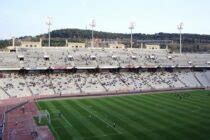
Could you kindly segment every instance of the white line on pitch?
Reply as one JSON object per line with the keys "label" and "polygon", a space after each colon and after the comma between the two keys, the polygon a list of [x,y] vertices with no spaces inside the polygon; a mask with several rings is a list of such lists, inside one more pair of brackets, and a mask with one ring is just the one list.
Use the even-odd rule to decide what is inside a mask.
{"label": "white line on pitch", "polygon": [[95,114],[90,111],[78,103],[77,103],[80,107],[88,112],[94,116],[98,119],[100,120],[115,130],[120,134],[121,134],[123,133],[119,130],[115,128],[106,121],[99,117]]}
{"label": "white line on pitch", "polygon": [[62,117],[64,120],[65,121],[66,121],[69,126],[72,127],[72,124],[66,119],[64,115],[62,115]]}

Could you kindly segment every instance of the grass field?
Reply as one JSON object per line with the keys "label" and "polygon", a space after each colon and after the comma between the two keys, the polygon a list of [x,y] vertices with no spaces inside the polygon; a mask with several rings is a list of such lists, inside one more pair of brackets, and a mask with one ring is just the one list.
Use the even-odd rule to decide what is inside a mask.
{"label": "grass field", "polygon": [[[163,139],[172,140],[210,140],[210,91],[191,91],[193,92],[171,93],[136,95],[100,98],[73,99],[41,101],[37,102],[38,108],[42,110],[48,110],[51,115],[51,123],[49,126],[57,140],[141,140],[151,139],[158,140],[165,140]],[[62,113],[61,117],[57,114],[60,112]],[[114,128],[114,122],[116,125]]]}

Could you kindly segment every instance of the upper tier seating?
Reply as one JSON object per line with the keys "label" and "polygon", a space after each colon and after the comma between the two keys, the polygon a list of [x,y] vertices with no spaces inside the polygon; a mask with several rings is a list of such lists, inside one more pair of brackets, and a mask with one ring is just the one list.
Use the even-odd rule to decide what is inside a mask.
{"label": "upper tier seating", "polygon": [[[68,67],[85,68],[95,68],[98,66],[101,68],[115,68],[119,67],[126,68],[142,66],[145,67],[169,67],[173,66],[184,67],[190,67],[194,66],[203,67],[210,67],[210,54],[180,54],[174,53],[170,54],[165,50],[155,50],[133,49],[121,49],[87,48],[73,49],[66,47],[53,47],[49,48],[45,47],[43,48],[19,48],[17,53],[0,52],[0,68],[31,68],[29,69],[46,68],[63,69]],[[24,60],[19,61],[19,56],[24,57]]]}

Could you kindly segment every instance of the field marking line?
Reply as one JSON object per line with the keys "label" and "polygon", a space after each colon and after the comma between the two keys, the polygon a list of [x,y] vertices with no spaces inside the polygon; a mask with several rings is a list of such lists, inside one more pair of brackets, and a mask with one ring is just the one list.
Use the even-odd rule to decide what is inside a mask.
{"label": "field marking line", "polygon": [[53,130],[55,134],[59,140],[61,140],[60,136],[58,134],[53,125],[49,124],[51,126],[52,130],[52,132]]}
{"label": "field marking line", "polygon": [[73,127],[71,123],[68,121],[64,115],[61,116],[67,124],[71,127]]}
{"label": "field marking line", "polygon": [[113,126],[103,119],[99,117],[95,114],[90,111],[89,110],[78,103],[76,104],[80,106],[80,107],[94,116],[98,119],[100,120],[115,130],[120,134],[121,134],[123,133],[119,130],[113,127]]}
{"label": "field marking line", "polygon": [[38,109],[36,110],[41,110],[41,107],[37,101],[36,104],[38,107]]}

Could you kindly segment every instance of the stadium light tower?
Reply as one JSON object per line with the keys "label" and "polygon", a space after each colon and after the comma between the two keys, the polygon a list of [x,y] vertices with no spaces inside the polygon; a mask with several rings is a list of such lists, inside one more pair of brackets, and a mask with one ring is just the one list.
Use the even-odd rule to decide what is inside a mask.
{"label": "stadium light tower", "polygon": [[182,52],[182,32],[184,24],[182,22],[177,25],[177,29],[179,30],[180,36],[180,55]]}
{"label": "stadium light tower", "polygon": [[130,32],[131,32],[130,45],[132,49],[133,43],[133,35],[132,31],[134,28],[134,23],[132,21],[129,26]]}
{"label": "stadium light tower", "polygon": [[12,37],[12,45],[14,49],[15,46],[15,37]]}
{"label": "stadium light tower", "polygon": [[15,45],[15,37],[12,37],[12,45],[13,49],[15,49],[16,52],[17,50],[17,49]]}
{"label": "stadium light tower", "polygon": [[48,47],[50,47],[50,27],[52,24],[52,17],[48,17],[48,20],[46,24],[48,25]]}
{"label": "stadium light tower", "polygon": [[94,30],[93,30],[95,26],[96,28],[96,23],[94,19],[93,19],[91,23],[90,22],[90,26],[92,30],[92,37],[91,46],[93,49],[94,45]]}

